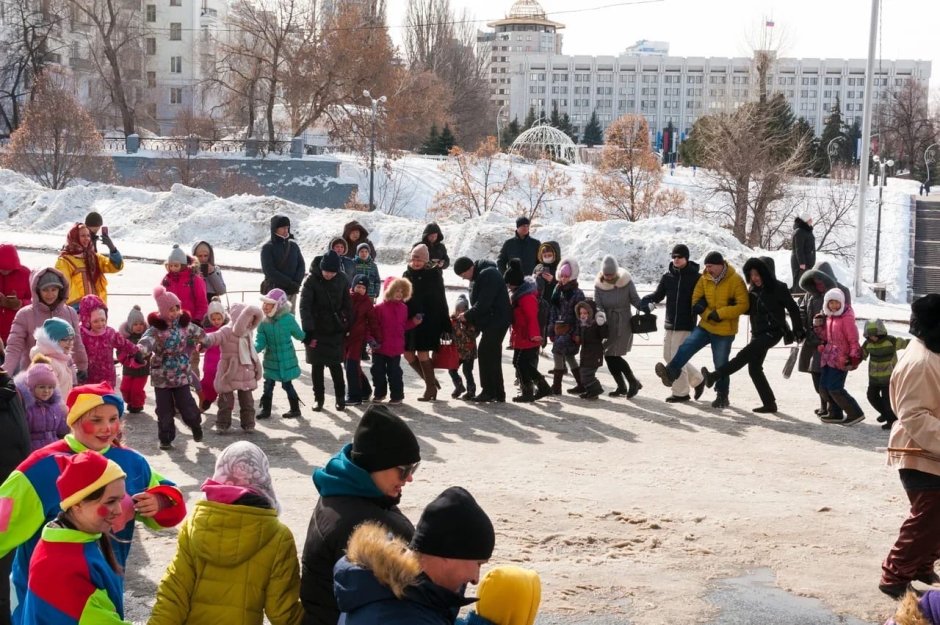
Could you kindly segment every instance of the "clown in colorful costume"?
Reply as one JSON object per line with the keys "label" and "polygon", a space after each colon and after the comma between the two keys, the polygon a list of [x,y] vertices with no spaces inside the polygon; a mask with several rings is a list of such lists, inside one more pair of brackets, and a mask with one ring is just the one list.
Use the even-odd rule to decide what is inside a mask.
{"label": "clown in colorful costume", "polygon": [[122,500],[126,493],[124,472],[114,462],[92,451],[56,458],[61,474],[55,482],[62,512],[45,527],[30,564],[30,583],[22,609],[22,622],[38,625],[94,624],[98,625],[123,624],[123,582],[110,548],[111,542],[101,533],[109,531],[110,525],[123,516]]}
{"label": "clown in colorful costume", "polygon": [[[60,510],[56,482],[60,473],[56,457],[92,450],[115,462],[126,474],[125,515],[114,525],[113,534],[121,541],[113,541],[113,548],[117,562],[123,567],[126,562],[135,525],[132,521],[135,517],[153,529],[174,527],[186,516],[185,501],[176,486],[151,469],[146,459],[136,451],[111,444],[119,429],[116,416],[123,414],[124,403],[106,383],[75,387],[66,401],[69,411],[67,420],[72,432],[62,440],[35,451],[18,467],[0,487],[0,556],[17,548],[12,577],[21,605],[25,594],[30,558],[39,539],[42,526],[56,516]],[[14,615],[14,623],[25,623],[18,617],[19,609]],[[111,418],[107,423],[100,421],[105,414]],[[135,507],[146,511],[134,512]]]}

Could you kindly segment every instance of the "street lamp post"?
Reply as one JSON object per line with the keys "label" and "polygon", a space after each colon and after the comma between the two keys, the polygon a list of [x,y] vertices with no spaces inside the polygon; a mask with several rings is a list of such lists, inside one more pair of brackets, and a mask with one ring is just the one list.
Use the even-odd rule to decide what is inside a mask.
{"label": "street lamp post", "polygon": [[940,148],[940,143],[934,143],[925,149],[924,157],[926,172],[925,186],[929,187],[931,172],[931,165],[935,162],[937,155],[937,148]]}
{"label": "street lamp post", "polygon": [[497,146],[498,150],[501,149],[501,128],[500,124],[501,116],[504,110],[508,105],[504,104],[497,110],[496,121],[496,128]]}
{"label": "street lamp post", "polygon": [[[838,141],[844,140],[845,136],[839,135],[835,137],[828,143],[826,151],[829,162],[829,174],[831,178],[832,172],[832,162],[833,150],[834,144]],[[838,147],[835,148],[838,150]]]}
{"label": "street lamp post", "polygon": [[876,239],[876,244],[874,270],[874,281],[876,284],[879,280],[880,237],[881,233],[882,203],[882,197],[885,178],[885,171],[886,167],[894,167],[894,161],[890,159],[886,160],[881,160],[879,156],[875,155],[872,159],[879,168],[879,175],[878,189],[879,187]]}
{"label": "street lamp post", "polygon": [[375,211],[374,196],[374,168],[375,156],[376,134],[376,122],[379,103],[380,104],[387,102],[387,96],[382,96],[377,99],[373,98],[368,90],[363,90],[363,97],[371,100],[372,112],[371,144],[370,157],[370,178],[369,201],[369,212]]}

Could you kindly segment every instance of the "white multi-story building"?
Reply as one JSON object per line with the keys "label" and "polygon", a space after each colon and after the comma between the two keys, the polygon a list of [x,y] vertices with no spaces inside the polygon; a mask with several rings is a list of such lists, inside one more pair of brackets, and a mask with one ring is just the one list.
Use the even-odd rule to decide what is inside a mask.
{"label": "white multi-story building", "polygon": [[509,105],[510,83],[510,73],[517,60],[529,54],[562,54],[563,35],[559,32],[565,25],[547,19],[544,11],[536,0],[516,0],[505,18],[487,24],[494,31],[477,33],[477,53],[488,62],[490,83],[492,90],[491,100],[498,107]]}
{"label": "white multi-story building", "polygon": [[[139,126],[164,134],[171,133],[181,113],[186,112],[196,116],[210,116],[216,104],[213,96],[219,89],[209,81],[215,64],[215,43],[223,32],[228,9],[227,0],[116,0],[115,6],[125,14],[121,22],[127,26],[132,42],[121,49],[119,57],[128,100],[134,106]],[[91,49],[98,44],[95,28],[86,15],[69,4],[67,12],[54,27],[48,49],[51,62],[60,66],[72,79],[76,93],[104,130],[121,129],[120,116],[110,102],[110,96],[96,68]],[[9,21],[7,0],[0,0],[0,28],[10,28],[3,20]]]}
{"label": "white multi-story building", "polygon": [[[658,56],[654,55],[584,56],[525,54],[512,58],[510,73],[509,118],[524,119],[531,109],[549,114],[556,105],[560,113],[567,112],[579,133],[595,111],[602,126],[627,113],[641,113],[647,118],[652,132],[660,131],[671,124],[682,133],[688,133],[697,118],[705,114],[731,110],[745,102],[756,100],[758,86],[751,59]],[[827,116],[838,97],[844,115],[849,121],[862,118],[866,61],[861,59],[782,59],[775,60],[769,76],[768,92],[782,92],[796,116],[805,118],[819,135],[822,131]],[[907,80],[916,80],[928,85],[931,68],[930,61],[884,60],[876,71],[875,96],[884,99]]]}

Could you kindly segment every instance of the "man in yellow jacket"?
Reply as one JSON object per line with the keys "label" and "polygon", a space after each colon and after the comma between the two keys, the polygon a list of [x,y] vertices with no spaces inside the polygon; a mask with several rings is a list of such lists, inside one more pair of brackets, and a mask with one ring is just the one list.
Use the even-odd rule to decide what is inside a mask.
{"label": "man in yellow jacket", "polygon": [[[711,345],[714,365],[719,368],[728,362],[733,341],[738,331],[738,318],[749,311],[748,292],[743,278],[727,263],[719,252],[713,250],[704,259],[704,271],[694,289],[692,298],[693,314],[701,316],[699,324],[682,344],[670,362],[666,366],[658,362],[655,368],[657,374],[666,386],[670,386],[677,379],[686,363],[699,351],[707,345]],[[717,398],[711,403],[714,408],[724,408],[729,406],[728,398],[730,379],[726,376],[716,383]]]}

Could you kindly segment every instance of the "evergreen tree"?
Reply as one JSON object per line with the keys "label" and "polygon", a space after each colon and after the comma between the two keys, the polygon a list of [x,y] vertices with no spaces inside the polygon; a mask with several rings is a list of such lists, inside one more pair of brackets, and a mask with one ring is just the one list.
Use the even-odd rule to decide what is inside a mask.
{"label": "evergreen tree", "polygon": [[549,124],[553,127],[557,129],[561,130],[561,118],[557,106],[557,102],[553,102],[553,106],[551,114],[549,120]]}
{"label": "evergreen tree", "polygon": [[603,133],[597,117],[596,111],[594,111],[588,123],[585,127],[583,135],[583,142],[589,147],[603,144]]}
{"label": "evergreen tree", "polygon": [[573,142],[578,143],[578,136],[573,127],[569,114],[567,112],[562,115],[561,122],[561,129],[571,138]]}
{"label": "evergreen tree", "polygon": [[437,151],[439,147],[440,139],[439,132],[435,124],[432,124],[428,137],[419,149],[419,153],[427,155],[437,154]]}
{"label": "evergreen tree", "polygon": [[[818,175],[828,175],[830,171],[830,160],[836,163],[840,161],[841,148],[839,144],[845,142],[845,136],[843,132],[843,122],[840,107],[840,103],[838,97],[827,118],[815,152],[813,167],[814,172]],[[832,145],[832,152],[829,152],[830,144],[836,140],[836,144]]]}
{"label": "evergreen tree", "polygon": [[508,151],[517,137],[518,137],[522,130],[517,116],[511,122],[502,128],[500,142],[504,149]]}
{"label": "evergreen tree", "polygon": [[859,140],[861,139],[862,133],[860,125],[858,121],[854,121],[850,126],[846,126],[843,131],[846,137],[843,148],[844,150],[843,158],[846,163],[858,163],[858,156],[856,152]]}
{"label": "evergreen tree", "polygon": [[536,119],[535,111],[534,107],[530,107],[529,111],[526,117],[524,122],[524,126],[523,131],[531,128],[535,125]]}
{"label": "evergreen tree", "polygon": [[455,146],[456,142],[455,138],[448,124],[445,124],[438,140],[437,150],[436,154],[443,155],[448,155],[451,149]]}

